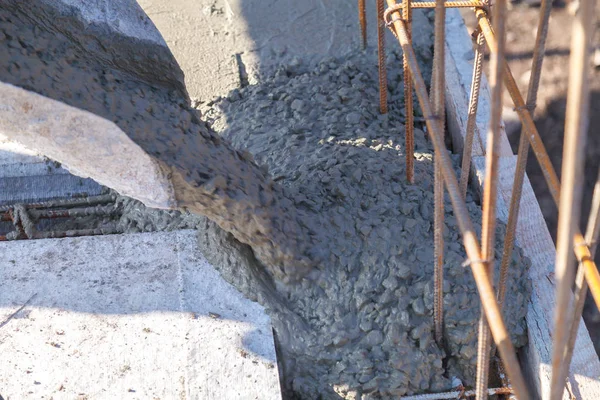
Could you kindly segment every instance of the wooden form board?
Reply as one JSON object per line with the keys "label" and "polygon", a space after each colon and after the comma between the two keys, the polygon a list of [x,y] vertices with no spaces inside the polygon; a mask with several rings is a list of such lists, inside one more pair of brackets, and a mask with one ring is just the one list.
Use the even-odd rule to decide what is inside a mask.
{"label": "wooden form board", "polygon": [[[522,361],[526,374],[539,397],[548,398],[550,387],[553,318],[555,288],[553,276],[555,257],[555,248],[530,182],[526,176],[524,184],[515,241],[532,263],[529,273],[533,289],[527,316],[529,344],[522,353]],[[446,102],[448,125],[455,151],[462,152],[466,130],[467,110],[472,74],[474,55],[471,38],[458,9],[447,9],[446,34]],[[574,352],[565,399],[600,399],[600,363],[586,327],[582,320]],[[485,144],[490,111],[490,96],[489,87],[484,75],[482,81],[475,136],[472,153],[472,171],[473,183],[482,192],[485,172]],[[507,222],[517,156],[513,154],[504,129],[502,129],[500,157],[499,192],[497,216],[503,222]]]}

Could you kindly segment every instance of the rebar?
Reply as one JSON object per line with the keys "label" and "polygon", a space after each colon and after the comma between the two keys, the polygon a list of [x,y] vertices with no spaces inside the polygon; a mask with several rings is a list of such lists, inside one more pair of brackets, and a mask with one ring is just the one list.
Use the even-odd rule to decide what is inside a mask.
{"label": "rebar", "polygon": [[28,213],[24,205],[20,204],[16,204],[14,207],[12,216],[15,227],[21,232],[18,233],[24,234],[28,238],[33,238],[35,233],[35,226]]}
{"label": "rebar", "polygon": [[[23,203],[27,209],[42,208],[65,207],[89,206],[99,204],[104,204],[116,201],[116,196],[109,194],[105,195],[102,195],[86,197],[66,199],[61,199],[39,202]],[[13,209],[14,205],[4,205],[0,206],[0,212],[5,212]]]}
{"label": "rebar", "polygon": [[[579,266],[575,280],[575,285],[574,300],[575,306],[572,319],[568,342],[566,347],[564,356],[563,367],[568,371],[571,363],[574,347],[585,302],[588,286],[585,277],[585,272],[583,263],[579,263]],[[591,257],[594,259],[597,247],[597,241],[600,236],[600,169],[599,171],[593,194],[592,204],[587,224],[585,239],[590,248]]]}
{"label": "rebar", "polygon": [[[443,283],[444,275],[443,271],[444,249],[444,184],[441,169],[440,156],[437,152],[434,156],[434,167],[435,171],[434,180],[434,303],[434,325],[435,339],[439,346],[442,346],[443,334]],[[433,110],[438,131],[443,141],[445,122],[445,97],[444,93],[445,87],[444,71],[445,59],[445,9],[443,0],[437,0],[435,11],[434,34],[434,53],[431,92]]]}
{"label": "rebar", "polygon": [[[406,57],[411,70],[415,89],[437,157],[440,158],[442,173],[463,239],[469,262],[483,306],[484,312],[490,324],[493,337],[497,345],[504,364],[517,397],[523,400],[530,397],[512,344],[498,305],[490,278],[485,264],[482,260],[479,244],[465,203],[460,191],[457,179],[452,166],[452,162],[445,148],[444,141],[438,129],[438,125],[434,123],[435,118],[430,105],[426,87],[409,38],[406,24],[401,18],[399,12],[395,11],[392,15],[392,26]],[[387,0],[389,7],[394,6],[394,0]]]}
{"label": "rebar", "polygon": [[555,271],[556,285],[556,301],[553,337],[552,366],[550,400],[558,400],[562,398],[565,386],[565,380],[568,371],[565,367],[564,354],[568,341],[568,311],[571,301],[574,276],[574,258],[572,252],[574,241],[573,237],[579,223],[583,181],[581,177],[585,152],[585,146],[588,127],[589,91],[589,66],[591,38],[593,34],[593,27],[595,0],[581,0],[580,9],[573,22],[566,115],[562,170],[562,184],[560,191],[559,216],[557,238],[557,251]]}
{"label": "rebar", "polygon": [[[485,262],[489,276],[493,281],[494,269],[494,260],[495,238],[497,191],[498,182],[499,138],[501,130],[502,112],[502,99],[503,89],[502,85],[505,60],[505,25],[507,9],[506,0],[497,0],[494,6],[494,27],[496,34],[496,43],[497,51],[492,53],[490,65],[491,109],[490,125],[488,131],[486,143],[485,174],[482,213],[482,257]],[[476,386],[477,400],[484,400],[487,396],[487,392],[490,358],[490,333],[487,321],[482,311],[479,323],[477,370]]]}
{"label": "rebar", "polygon": [[[414,183],[414,117],[413,96],[412,79],[410,69],[406,60],[406,55],[403,54],[403,71],[404,91],[405,113],[405,137],[406,178],[409,183]],[[403,0],[404,9],[403,10],[403,17],[406,22],[408,31],[409,39],[412,40],[412,0]]]}
{"label": "rebar", "polygon": [[466,198],[471,165],[471,160],[473,141],[475,132],[477,112],[479,100],[480,88],[483,69],[483,65],[485,42],[483,34],[478,30],[476,38],[476,47],[473,67],[473,71],[467,120],[465,141],[463,150],[460,181],[460,188],[462,195]]}
{"label": "rebar", "polygon": [[[512,259],[512,255],[514,248],[515,233],[518,220],[523,185],[529,150],[529,142],[527,136],[527,131],[522,130],[520,138],[515,172],[514,177],[507,225],[502,258],[500,266],[500,275],[498,287],[498,300],[502,308],[506,294],[506,284],[509,266]],[[545,52],[545,46],[548,30],[550,13],[552,8],[552,0],[542,0],[541,4],[535,45],[533,55],[531,76],[528,87],[527,102],[527,108],[532,118],[535,110],[539,85]]]}
{"label": "rebar", "polygon": [[119,210],[118,208],[113,205],[107,206],[86,207],[78,208],[74,208],[62,210],[51,210],[37,209],[29,210],[28,212],[31,217],[35,219],[44,219],[67,218],[72,218],[96,215],[101,216],[108,216],[116,214]]}
{"label": "rebar", "polygon": [[[7,211],[0,213],[0,220],[5,221],[12,221],[17,230],[5,235],[0,235],[0,241],[27,239],[33,239],[56,238],[121,233],[116,227],[107,227],[88,229],[61,231],[37,231],[34,221],[41,219],[72,218],[90,216],[111,216],[116,214],[121,210],[115,205],[102,205],[115,200],[115,197],[111,195],[86,198],[62,200],[25,204],[16,204],[2,207],[6,208],[10,207]],[[92,205],[89,207],[76,207],[80,205]],[[52,209],[52,207],[60,207],[63,209]],[[50,207],[45,209],[41,207]]]}
{"label": "rebar", "polygon": [[[485,3],[481,1],[444,1],[444,8],[465,8],[486,7]],[[411,8],[436,8],[436,2],[414,2],[411,6]],[[405,5],[400,7],[406,7]]]}
{"label": "rebar", "polygon": [[[505,72],[504,76],[505,84],[507,90],[511,96],[518,116],[527,133],[527,137],[541,168],[554,202],[558,205],[560,197],[560,182],[551,162],[547,152],[535,125],[532,117],[528,111],[508,64],[505,63]],[[589,253],[581,232],[577,229],[574,236],[574,243],[581,243],[574,250],[578,261],[584,264],[586,274],[594,278],[591,285],[588,279],[589,288],[599,309],[600,307],[600,275],[593,260],[587,257]],[[480,26],[488,44],[488,48],[493,52],[496,50],[493,42],[494,34],[487,15],[483,9],[476,9],[476,15]]]}
{"label": "rebar", "polygon": [[366,7],[365,0],[358,0],[359,20],[360,29],[361,33],[361,48],[364,52],[367,46],[367,30],[366,11]]}
{"label": "rebar", "polygon": [[[532,118],[522,97],[510,68],[506,62],[505,64],[504,81],[506,88],[512,99],[517,113],[526,132],[532,148],[541,167],[544,177],[549,184],[549,188],[552,196],[556,201],[559,195],[559,181],[543,143]],[[487,46],[493,54],[497,50],[495,35],[492,28],[487,13],[482,8],[476,9],[476,16],[480,27],[486,39]]]}
{"label": "rebar", "polygon": [[380,106],[380,114],[387,114],[388,110],[387,99],[387,77],[386,62],[385,39],[385,25],[383,16],[385,11],[384,0],[376,0],[377,10],[378,47],[379,88]]}
{"label": "rebar", "polygon": [[[435,400],[458,399],[462,399],[475,396],[476,395],[475,390],[471,390],[467,391],[461,390],[463,391],[454,391],[441,393],[427,394],[400,397],[401,400]],[[493,388],[487,389],[487,396],[502,395],[509,395],[513,393],[512,388],[508,387],[502,387],[498,388]]]}
{"label": "rebar", "polygon": [[101,228],[96,228],[75,230],[59,231],[43,231],[35,233],[33,239],[65,238],[68,237],[91,236],[112,234],[121,233],[121,231],[114,227],[105,227]]}

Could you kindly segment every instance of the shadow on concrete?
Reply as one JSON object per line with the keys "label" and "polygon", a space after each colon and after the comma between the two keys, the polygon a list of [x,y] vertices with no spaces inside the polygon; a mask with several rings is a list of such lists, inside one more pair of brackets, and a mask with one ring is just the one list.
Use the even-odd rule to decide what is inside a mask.
{"label": "shadow on concrete", "polygon": [[[249,322],[257,315],[249,315],[243,306],[246,301],[249,310],[260,313],[259,306],[246,300],[229,284],[220,278],[219,274],[206,260],[198,248],[195,231],[185,231],[142,233],[128,236],[122,235],[112,235],[58,239],[24,240],[0,243],[3,250],[0,258],[3,289],[0,293],[0,306],[17,311],[20,307],[53,308],[87,314],[120,315],[158,312],[191,313],[215,319],[228,319]],[[2,326],[10,324],[10,318],[8,314],[2,321]]]}

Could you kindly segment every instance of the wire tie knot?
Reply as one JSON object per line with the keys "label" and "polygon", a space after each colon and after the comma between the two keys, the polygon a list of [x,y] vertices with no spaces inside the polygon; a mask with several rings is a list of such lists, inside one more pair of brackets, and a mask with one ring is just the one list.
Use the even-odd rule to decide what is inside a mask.
{"label": "wire tie knot", "polygon": [[394,22],[404,20],[400,17],[390,18],[390,14],[397,11],[401,11],[403,8],[403,4],[396,4],[393,6],[389,7],[384,11],[383,18],[384,22],[387,27],[390,27]]}
{"label": "wire tie knot", "polygon": [[467,258],[462,264],[462,267],[466,267],[470,266],[475,263],[480,263],[484,264],[489,262],[489,260],[479,259],[471,259]]}
{"label": "wire tie knot", "polygon": [[524,105],[515,107],[514,106],[513,111],[519,112],[517,111],[525,110],[531,112],[536,108],[536,104],[526,104]]}

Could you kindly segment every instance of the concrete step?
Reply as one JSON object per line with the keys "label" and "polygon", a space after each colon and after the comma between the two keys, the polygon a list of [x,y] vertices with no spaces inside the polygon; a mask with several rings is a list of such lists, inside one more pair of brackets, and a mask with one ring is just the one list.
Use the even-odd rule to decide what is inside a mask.
{"label": "concrete step", "polygon": [[270,320],[261,306],[244,298],[234,287],[225,282],[197,249],[195,230],[153,233],[7,242],[0,243],[0,394],[4,399],[215,399],[281,399],[279,378]]}

